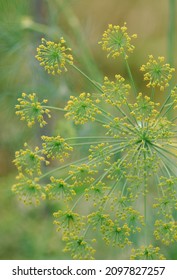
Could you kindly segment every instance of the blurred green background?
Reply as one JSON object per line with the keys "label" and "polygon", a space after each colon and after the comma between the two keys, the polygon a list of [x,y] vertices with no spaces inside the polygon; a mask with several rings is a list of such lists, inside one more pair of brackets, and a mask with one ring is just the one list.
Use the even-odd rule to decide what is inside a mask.
{"label": "blurred green background", "polygon": [[[42,98],[48,98],[51,105],[57,105],[63,107],[71,94],[76,95],[82,91],[94,90],[86,81],[73,72],[72,75],[65,74],[60,77],[52,77],[47,75],[39,65],[35,58],[36,48],[40,41],[41,37],[57,41],[59,37],[63,36],[74,51],[74,55],[77,65],[95,80],[102,81],[103,75],[113,76],[117,73],[125,74],[124,64],[108,60],[97,43],[101,38],[103,32],[109,23],[120,25],[126,21],[130,34],[138,33],[134,55],[130,57],[130,64],[140,89],[144,89],[138,69],[147,59],[148,53],[168,57],[168,48],[167,37],[169,25],[169,1],[165,0],[158,1],[150,0],[146,1],[136,0],[123,1],[119,0],[91,0],[87,1],[79,0],[0,0],[0,67],[1,71],[0,80],[0,124],[1,128],[0,135],[0,259],[66,259],[70,257],[62,253],[64,245],[61,240],[60,235],[56,233],[53,223],[52,213],[59,208],[56,204],[45,203],[38,207],[28,207],[22,205],[11,191],[11,187],[14,182],[16,171],[12,163],[15,151],[21,148],[25,141],[37,143],[42,131],[37,127],[27,130],[25,124],[21,122],[15,114],[15,106],[17,98],[24,92],[30,93],[35,92]],[[60,117],[54,115],[46,131],[51,132],[59,130],[74,135],[77,131],[69,124],[65,125]],[[105,248],[101,242],[98,246],[97,259],[127,258],[126,254],[110,248]],[[167,259],[177,259],[176,246],[164,249]],[[108,253],[103,256],[103,249]]]}

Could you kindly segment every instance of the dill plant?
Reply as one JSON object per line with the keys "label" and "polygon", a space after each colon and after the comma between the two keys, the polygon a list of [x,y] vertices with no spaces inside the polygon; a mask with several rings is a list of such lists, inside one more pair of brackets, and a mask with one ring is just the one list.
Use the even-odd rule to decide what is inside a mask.
{"label": "dill plant", "polygon": [[[107,58],[119,59],[121,56],[125,63],[129,77],[129,81],[117,73],[113,80],[106,76],[101,84],[93,80],[80,70],[74,63],[71,49],[67,47],[64,38],[60,38],[59,44],[43,39],[37,50],[36,58],[49,74],[60,75],[62,71],[66,72],[71,67],[78,71],[96,88],[94,92],[83,92],[76,96],[71,96],[64,109],[47,105],[47,100],[39,101],[35,93],[29,94],[23,93],[16,106],[16,113],[31,127],[37,120],[42,128],[46,123],[46,117],[51,117],[51,110],[58,110],[63,112],[65,118],[71,120],[76,125],[83,126],[89,122],[102,127],[101,134],[64,138],[60,135],[53,136],[43,135],[41,139],[41,146],[31,149],[26,142],[24,148],[16,152],[14,163],[18,170],[17,180],[12,189],[25,204],[39,203],[45,199],[59,201],[60,209],[54,213],[54,223],[66,244],[64,251],[69,252],[74,259],[93,259],[97,242],[102,238],[106,244],[118,248],[116,249],[132,247],[131,259],[165,259],[164,255],[160,252],[160,248],[163,244],[167,246],[177,241],[177,224],[175,220],[177,207],[176,188],[177,184],[176,167],[177,159],[176,132],[177,87],[170,84],[174,70],[163,58],[150,55],[147,62],[141,66],[140,70],[143,74],[147,87],[147,94],[140,92],[136,87],[128,60],[129,56],[135,48],[132,42],[138,35],[128,35],[126,23],[122,27],[109,24],[99,43],[107,54]],[[77,158],[78,150],[84,146],[87,150],[87,154],[76,160],[68,161],[68,157]],[[160,104],[154,101],[158,94],[163,95],[165,101]],[[141,241],[135,242],[134,236]],[[154,220],[150,219],[149,215],[154,216]],[[149,232],[149,227],[154,229]]]}

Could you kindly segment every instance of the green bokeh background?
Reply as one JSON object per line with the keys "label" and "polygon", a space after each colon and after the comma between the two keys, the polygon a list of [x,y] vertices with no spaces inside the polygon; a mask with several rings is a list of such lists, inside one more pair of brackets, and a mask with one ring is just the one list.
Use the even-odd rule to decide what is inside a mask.
{"label": "green bokeh background", "polygon": [[[40,97],[49,99],[51,105],[64,106],[71,95],[77,95],[83,91],[90,91],[94,89],[83,79],[79,77],[77,73],[65,74],[60,77],[52,77],[47,75],[39,65],[35,58],[36,48],[40,41],[41,37],[57,41],[59,37],[63,36],[74,51],[76,64],[92,78],[101,82],[104,75],[113,76],[117,73],[125,75],[125,70],[121,60],[118,64],[112,60],[108,60],[97,43],[109,23],[121,25],[126,21],[130,35],[137,32],[136,48],[134,54],[130,58],[130,64],[137,83],[141,90],[145,90],[139,68],[147,59],[148,54],[159,55],[169,58],[167,37],[169,25],[169,1],[165,0],[158,1],[150,0],[146,1],[138,0],[129,0],[125,1],[117,0],[86,0],[0,0],[0,128],[0,253],[0,259],[66,259],[71,258],[62,252],[64,245],[59,234],[54,229],[52,214],[60,205],[49,203],[44,203],[38,207],[29,207],[22,205],[11,191],[11,187],[14,182],[16,171],[12,163],[15,151],[21,148],[25,141],[37,144],[39,136],[44,132],[37,127],[29,129],[21,122],[15,114],[15,106],[17,98],[24,92],[36,92]],[[78,133],[84,133],[84,129],[78,132],[69,122],[65,122],[61,115],[54,115],[46,129],[49,134],[58,131],[62,131],[63,135],[67,134],[74,135]],[[129,252],[125,252],[115,249],[107,248],[100,241],[96,255],[96,259],[106,259],[127,258]],[[163,249],[168,259],[177,259],[177,245]],[[160,101],[164,97],[160,96],[156,98]],[[175,54],[177,46],[175,37]],[[177,54],[174,63],[176,67]]]}

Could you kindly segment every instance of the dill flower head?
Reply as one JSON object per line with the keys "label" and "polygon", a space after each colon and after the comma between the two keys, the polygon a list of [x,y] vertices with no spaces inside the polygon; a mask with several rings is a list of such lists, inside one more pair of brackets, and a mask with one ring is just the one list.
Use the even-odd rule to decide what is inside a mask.
{"label": "dill flower head", "polygon": [[94,181],[94,177],[92,176],[96,173],[96,169],[95,171],[94,168],[87,164],[82,164],[80,165],[76,165],[78,166],[72,165],[70,166],[71,168],[69,172],[69,173],[71,177],[72,183],[73,181],[73,186],[78,187],[85,187],[90,186],[93,181]]}
{"label": "dill flower head", "polygon": [[172,77],[172,73],[176,70],[175,69],[170,67],[170,65],[166,63],[166,65],[164,62],[165,58],[163,57],[158,57],[158,59],[156,61],[153,56],[154,55],[149,55],[149,61],[145,64],[141,66],[140,70],[146,73],[144,75],[144,80],[147,81],[148,81],[147,87],[159,87],[162,92],[166,87],[170,86],[169,85],[169,81],[170,81]]}
{"label": "dill flower head", "polygon": [[72,234],[71,234],[65,239],[63,240],[67,241],[66,245],[64,249],[64,252],[70,252],[71,255],[73,259],[80,260],[92,260],[95,253],[95,250],[90,244],[87,240],[85,240],[84,236],[80,236]]}
{"label": "dill flower head", "polygon": [[175,221],[173,220],[169,220],[168,222],[166,218],[166,221],[160,220],[156,220],[155,224],[155,228],[154,235],[157,240],[161,240],[161,241],[163,244],[168,245],[177,241],[177,225]]}
{"label": "dill flower head", "polygon": [[37,98],[36,93],[34,93],[27,95],[26,93],[22,93],[22,97],[18,99],[19,104],[18,104],[14,107],[18,110],[16,110],[16,115],[19,115],[21,118],[21,120],[25,120],[27,123],[28,127],[32,127],[35,123],[35,121],[38,121],[40,125],[40,127],[42,127],[47,124],[47,123],[44,118],[45,114],[49,119],[51,117],[50,112],[46,107],[45,109],[45,105],[48,101],[45,99],[41,102],[38,101],[38,96]]}
{"label": "dill flower head", "polygon": [[66,201],[72,200],[72,197],[76,194],[72,187],[66,182],[62,179],[57,179],[52,176],[50,179],[51,182],[47,185],[45,189],[47,197],[51,200],[57,200],[64,199]]}
{"label": "dill flower head", "polygon": [[71,232],[74,233],[72,232],[78,233],[83,226],[83,224],[82,219],[78,213],[76,213],[69,209],[65,210],[67,211],[58,210],[58,211],[53,213],[54,219],[55,217],[54,223],[57,227],[57,231],[63,230],[65,234],[66,235],[67,235]]}
{"label": "dill flower head", "polygon": [[[84,75],[96,89],[93,94],[83,92],[77,97],[71,96],[65,108],[54,108],[65,111],[65,117],[72,120],[76,124],[84,124],[89,121],[95,122],[95,129],[89,128],[89,135],[83,135],[79,129],[79,136],[65,139],[58,135],[54,137],[42,136],[41,150],[37,147],[32,151],[26,144],[24,150],[16,151],[16,157],[14,161],[19,173],[17,177],[18,183],[13,186],[13,191],[27,203],[38,202],[43,198],[58,199],[60,203],[60,210],[54,213],[54,223],[62,234],[62,240],[66,242],[65,252],[69,252],[74,259],[92,259],[95,251],[91,243],[100,238],[108,245],[121,248],[132,244],[136,239],[143,243],[144,238],[138,238],[138,234],[144,227],[143,234],[149,234],[149,214],[153,213],[147,209],[153,206],[156,218],[154,225],[153,240],[160,240],[166,245],[177,241],[177,226],[174,213],[177,209],[176,174],[177,150],[176,139],[177,133],[176,129],[177,85],[170,91],[165,101],[161,104],[154,102],[154,90],[152,90],[151,98],[144,94],[138,92],[127,60],[128,54],[135,49],[130,40],[137,35],[128,36],[126,24],[122,27],[110,25],[104,33],[101,43],[103,50],[107,51],[109,56],[115,58],[122,55],[129,75],[130,86],[121,75],[116,74],[114,80],[105,77],[102,85],[92,80],[73,64],[74,68]],[[43,40],[38,49],[37,58],[49,73],[60,74],[62,70],[66,71],[66,63],[72,64],[72,57],[69,53],[70,49],[65,47],[65,43],[63,39],[57,44]],[[156,62],[153,56],[149,56],[149,61],[140,68],[145,72],[144,79],[148,81],[148,87],[156,87],[162,90],[166,88],[174,70],[168,64],[164,64],[164,58],[159,56]],[[22,120],[27,120],[29,127],[38,119],[42,127],[45,123],[43,114],[49,114],[48,107],[38,101],[35,94],[29,95],[23,94],[16,108]],[[133,249],[131,259],[165,259],[159,252],[159,248],[147,244],[137,249]],[[43,163],[50,163],[45,159],[55,160],[47,173]],[[65,164],[60,164],[68,157],[73,150],[72,159]],[[131,88],[135,94],[134,99],[130,99]],[[57,171],[58,178],[50,175]],[[59,166],[52,168],[58,162],[54,159],[59,159]],[[90,239],[93,233],[95,238]],[[151,198],[147,200],[150,192]]]}
{"label": "dill flower head", "polygon": [[42,153],[48,157],[46,158],[50,158],[52,159],[57,158],[62,162],[63,162],[65,157],[66,159],[69,155],[69,151],[70,153],[73,149],[72,147],[68,145],[64,139],[60,136],[59,135],[55,137],[43,136],[41,138],[43,141],[42,145],[43,147]]}
{"label": "dill flower head", "polygon": [[104,83],[102,87],[103,93],[102,95],[106,102],[110,104],[120,105],[123,103],[125,103],[127,99],[126,98],[128,95],[131,87],[130,86],[130,85],[125,83],[125,79],[120,75],[115,75],[115,81],[111,81],[107,78],[109,77],[104,77]]}
{"label": "dill flower head", "polygon": [[131,36],[128,35],[127,30],[126,23],[123,23],[125,24],[121,27],[117,25],[115,25],[109,24],[108,28],[103,34],[102,41],[101,41],[98,43],[102,45],[102,49],[108,52],[108,53],[107,57],[111,56],[111,57],[115,58],[123,54],[125,58],[128,58],[128,53],[132,53],[135,47],[131,44],[131,39],[133,38],[137,38],[137,36],[138,35],[134,34]]}
{"label": "dill flower head", "polygon": [[130,245],[131,243],[131,241],[129,239],[131,229],[129,227],[126,223],[122,225],[121,225],[115,221],[116,222],[106,226],[106,227],[102,227],[102,231],[103,229],[104,228],[104,235],[103,239],[106,243],[108,246],[111,242],[111,244],[113,247],[117,246],[121,248],[123,248],[127,245]]}
{"label": "dill flower head", "polygon": [[12,187],[12,191],[16,194],[19,199],[19,200],[23,201],[24,204],[29,205],[33,203],[38,205],[39,204],[41,199],[44,200],[45,198],[46,197],[42,187],[38,182],[38,178],[37,177],[31,178],[22,174],[23,173],[19,173],[19,174],[16,178],[18,179],[18,183],[14,184]]}
{"label": "dill flower head", "polygon": [[37,175],[41,175],[41,167],[42,163],[46,163],[46,166],[48,163],[44,157],[39,154],[39,149],[37,146],[33,152],[28,146],[26,142],[24,145],[24,148],[26,149],[21,149],[15,153],[15,158],[13,161],[19,172],[21,173],[21,172],[29,175],[32,176],[35,174],[37,177]]}
{"label": "dill flower head", "polygon": [[74,120],[75,124],[83,124],[87,122],[89,120],[94,121],[95,119],[95,115],[101,113],[90,97],[92,96],[88,93],[83,92],[77,97],[71,96],[66,107],[65,108],[66,111],[68,111],[65,115],[66,118]]}
{"label": "dill flower head", "polygon": [[37,49],[37,53],[36,58],[48,73],[49,74],[60,74],[63,70],[67,72],[66,63],[73,64],[73,58],[71,54],[70,53],[71,49],[65,46],[65,40],[61,37],[59,42],[57,43],[50,41],[48,41],[43,38],[41,39],[42,43]]}
{"label": "dill flower head", "polygon": [[141,246],[140,248],[136,249],[132,249],[132,253],[131,258],[133,260],[156,260],[160,259],[161,260],[165,260],[165,257],[161,254],[159,253],[160,249],[159,247],[154,247],[151,245],[147,246]]}

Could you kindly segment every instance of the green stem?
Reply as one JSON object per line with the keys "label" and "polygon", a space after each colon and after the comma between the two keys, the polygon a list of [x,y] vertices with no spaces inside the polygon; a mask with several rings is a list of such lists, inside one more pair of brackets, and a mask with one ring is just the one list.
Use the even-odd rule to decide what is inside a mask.
{"label": "green stem", "polygon": [[145,192],[146,192],[146,188],[144,184],[144,217],[145,231],[145,237],[144,235],[145,241],[145,245],[147,245],[147,196]]}
{"label": "green stem", "polygon": [[151,100],[154,101],[155,90],[156,89],[152,88],[151,95]]}
{"label": "green stem", "polygon": [[132,86],[135,97],[137,96],[137,92],[133,77],[131,71],[131,70],[128,63],[127,59],[125,57],[125,63],[128,73]]}
{"label": "green stem", "polygon": [[95,87],[102,93],[103,92],[100,85],[98,84],[100,83],[98,83],[93,80],[88,76],[81,70],[79,68],[73,64],[70,65],[82,75],[93,85],[95,86],[93,87]]}
{"label": "green stem", "polygon": [[60,111],[67,112],[67,110],[65,110],[65,109],[52,106],[43,106],[43,108],[47,109],[51,109]]}

